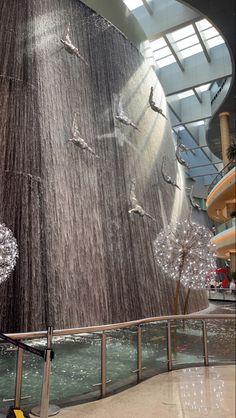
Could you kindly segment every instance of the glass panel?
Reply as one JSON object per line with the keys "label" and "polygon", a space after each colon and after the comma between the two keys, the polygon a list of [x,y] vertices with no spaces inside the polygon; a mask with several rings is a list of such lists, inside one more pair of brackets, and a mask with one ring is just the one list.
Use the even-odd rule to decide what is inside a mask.
{"label": "glass panel", "polygon": [[146,324],[142,326],[142,365],[143,369],[142,373],[143,379],[157,374],[161,372],[165,372],[168,370],[167,363],[167,327],[166,323],[162,322],[155,322],[157,323]]}
{"label": "glass panel", "polygon": [[164,47],[166,48],[162,48],[154,52],[154,57],[156,60],[160,59],[169,55],[171,55],[171,51],[170,51],[169,47]]}
{"label": "glass panel", "polygon": [[15,391],[15,384],[16,368],[17,348],[1,342],[0,345],[0,399],[0,403],[1,407],[5,406],[7,408],[12,405],[12,399],[14,399]]}
{"label": "glass panel", "polygon": [[185,27],[174,32],[172,32],[173,39],[176,41],[180,40],[181,39],[185,38],[191,35],[195,34],[195,31],[192,25],[189,25]]}
{"label": "glass panel", "polygon": [[181,99],[189,97],[194,95],[194,91],[193,90],[189,90],[181,93],[178,93],[178,98]]}
{"label": "glass panel", "polygon": [[169,65],[175,62],[176,62],[176,61],[173,55],[169,56],[165,58],[158,60],[156,62],[160,69],[161,68],[165,66]]}
{"label": "glass panel", "polygon": [[[41,398],[41,393],[43,381],[44,359],[38,356],[28,352],[24,352],[23,370],[22,387],[22,406],[35,406],[40,404]],[[23,341],[27,344],[39,349],[44,350],[46,347],[46,339],[40,339],[42,340],[27,341]]]}
{"label": "glass panel", "polygon": [[207,91],[209,88],[211,84],[209,83],[202,85],[197,88],[202,92]]}
{"label": "glass panel", "polygon": [[87,334],[83,335],[70,335],[63,337],[53,337],[53,348],[55,353],[55,357],[52,363],[52,374],[50,390],[50,403],[61,404],[66,401],[75,401],[79,399],[95,399],[100,397],[100,386],[92,386],[97,385],[101,382],[101,335],[97,334]]}
{"label": "glass panel", "polygon": [[166,46],[167,45],[165,40],[163,39],[165,38],[160,38],[151,42],[150,43],[152,50],[154,51],[161,48]]}
{"label": "glass panel", "polygon": [[132,328],[128,329],[117,330],[107,333],[107,381],[111,380],[111,382],[107,384],[107,393],[111,393],[122,387],[137,383],[137,372],[135,372],[137,369],[137,327]]}
{"label": "glass panel", "polygon": [[187,38],[180,41],[176,42],[176,44],[180,51],[181,50],[191,46],[195,44],[198,44],[199,42],[197,35],[192,35],[194,36],[191,36]]}
{"label": "glass panel", "polygon": [[213,363],[235,363],[235,335],[236,337],[235,321],[229,320],[208,320],[207,323],[207,336],[208,344],[209,362],[212,366]]}
{"label": "glass panel", "polygon": [[202,324],[202,320],[179,320],[172,323],[172,356],[173,368],[177,369],[180,365],[193,364],[203,365],[204,362],[203,355]]}
{"label": "glass panel", "polygon": [[212,27],[208,29],[203,31],[202,33],[205,39],[208,39],[216,36],[220,34],[219,33],[214,27]]}
{"label": "glass panel", "polygon": [[224,39],[220,36],[218,36],[214,38],[208,40],[207,43],[209,47],[210,48],[211,48],[224,43]]}
{"label": "glass panel", "polygon": [[183,58],[188,58],[186,57],[192,56],[202,51],[203,51],[203,50],[200,44],[194,46],[181,51],[181,54]]}
{"label": "glass panel", "polygon": [[141,6],[143,6],[143,4],[142,0],[123,0],[123,1],[130,10],[133,10]]}
{"label": "glass panel", "polygon": [[212,24],[206,19],[202,19],[201,21],[197,22],[196,23],[199,30],[204,30],[210,27],[212,27]]}

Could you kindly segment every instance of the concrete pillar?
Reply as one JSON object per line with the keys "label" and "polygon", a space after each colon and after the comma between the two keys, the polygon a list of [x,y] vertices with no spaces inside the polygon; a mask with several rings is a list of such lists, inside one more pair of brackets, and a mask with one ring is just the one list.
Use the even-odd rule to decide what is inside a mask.
{"label": "concrete pillar", "polygon": [[234,252],[230,252],[230,264],[231,272],[236,272],[236,253]]}
{"label": "concrete pillar", "polygon": [[219,114],[220,122],[221,139],[222,155],[223,163],[224,167],[230,162],[227,156],[227,148],[230,146],[231,142],[230,126],[229,119],[230,113],[228,112],[223,112]]}

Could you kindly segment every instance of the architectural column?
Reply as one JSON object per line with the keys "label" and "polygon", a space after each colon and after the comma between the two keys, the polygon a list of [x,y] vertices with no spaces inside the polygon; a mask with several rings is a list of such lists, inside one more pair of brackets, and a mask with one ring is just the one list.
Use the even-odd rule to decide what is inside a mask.
{"label": "architectural column", "polygon": [[230,113],[228,112],[223,112],[219,114],[220,122],[221,139],[222,155],[223,163],[224,167],[230,162],[227,156],[227,150],[231,143],[230,126],[229,119]]}
{"label": "architectural column", "polygon": [[232,272],[236,272],[236,253],[234,252],[230,252],[230,267]]}

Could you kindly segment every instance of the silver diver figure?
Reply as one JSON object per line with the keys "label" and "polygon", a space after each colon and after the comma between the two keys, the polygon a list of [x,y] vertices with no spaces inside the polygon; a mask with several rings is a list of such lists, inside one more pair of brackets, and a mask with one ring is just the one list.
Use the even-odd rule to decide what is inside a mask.
{"label": "silver diver figure", "polygon": [[139,131],[140,132],[139,128],[131,121],[125,113],[123,109],[122,103],[121,100],[121,95],[119,95],[119,99],[117,107],[117,113],[115,117],[118,120],[125,125],[130,126]]}
{"label": "silver diver figure", "polygon": [[143,216],[147,216],[148,217],[154,221],[156,221],[155,218],[154,218],[149,214],[139,205],[136,197],[135,190],[136,182],[134,178],[131,181],[131,187],[130,198],[132,205],[132,209],[131,209],[127,212],[131,213],[129,214],[133,213],[137,214],[143,217]]}
{"label": "silver diver figure", "polygon": [[154,90],[152,86],[151,88],[149,98],[149,104],[151,108],[154,112],[156,112],[160,114],[167,120],[168,120],[166,116],[163,113],[162,109],[157,106],[156,105],[153,99],[153,90]]}
{"label": "silver diver figure", "polygon": [[190,188],[185,187],[187,188],[185,189],[190,191],[190,192],[188,196],[190,201],[191,206],[199,211],[201,211],[202,210],[200,206],[195,200],[193,197],[193,186]]}
{"label": "silver diver figure", "polygon": [[180,190],[181,190],[179,186],[177,184],[164,170],[164,166],[166,158],[164,155],[162,162],[161,170],[162,176],[165,182],[172,185],[173,186],[179,189]]}
{"label": "silver diver figure", "polygon": [[175,151],[176,158],[178,162],[182,165],[187,168],[189,168],[189,164],[181,157],[181,152],[186,152],[188,151],[188,147],[187,149],[184,144],[180,142],[180,138],[178,136],[177,141],[177,143]]}
{"label": "silver diver figure", "polygon": [[65,39],[60,39],[60,40],[64,47],[67,52],[73,55],[75,55],[79,58],[87,65],[88,65],[87,61],[84,58],[80,53],[78,49],[78,48],[73,45],[71,40],[70,37],[70,24],[67,29],[67,33],[65,37]]}
{"label": "silver diver figure", "polygon": [[69,139],[68,140],[68,141],[73,143],[80,148],[80,149],[89,151],[91,153],[97,157],[95,158],[100,158],[95,152],[85,141],[80,135],[81,135],[79,130],[77,120],[78,116],[78,112],[75,112],[73,121],[72,132],[73,137]]}

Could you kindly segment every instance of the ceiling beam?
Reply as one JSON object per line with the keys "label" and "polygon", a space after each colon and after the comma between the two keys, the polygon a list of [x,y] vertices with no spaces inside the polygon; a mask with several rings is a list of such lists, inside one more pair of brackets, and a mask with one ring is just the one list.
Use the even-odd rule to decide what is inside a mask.
{"label": "ceiling beam", "polygon": [[153,16],[154,14],[154,12],[148,0],[142,0],[143,4],[150,16]]}
{"label": "ceiling beam", "polygon": [[185,70],[185,69],[177,54],[168,38],[165,33],[165,35],[163,35],[163,37],[171,51],[175,58],[182,72],[186,71]]}
{"label": "ceiling beam", "polygon": [[202,104],[202,101],[201,96],[200,96],[195,88],[193,88],[194,93],[196,97],[200,104]]}
{"label": "ceiling beam", "polygon": [[201,45],[203,49],[204,54],[209,64],[211,62],[211,58],[204,42],[199,31],[195,22],[194,21],[193,26],[194,28],[200,44],[201,44]]}
{"label": "ceiling beam", "polygon": [[[182,123],[182,122],[180,117],[170,104],[167,102],[170,109],[176,118],[180,123],[181,125]],[[175,126],[179,126],[180,125],[176,125],[171,127],[174,128]]]}

